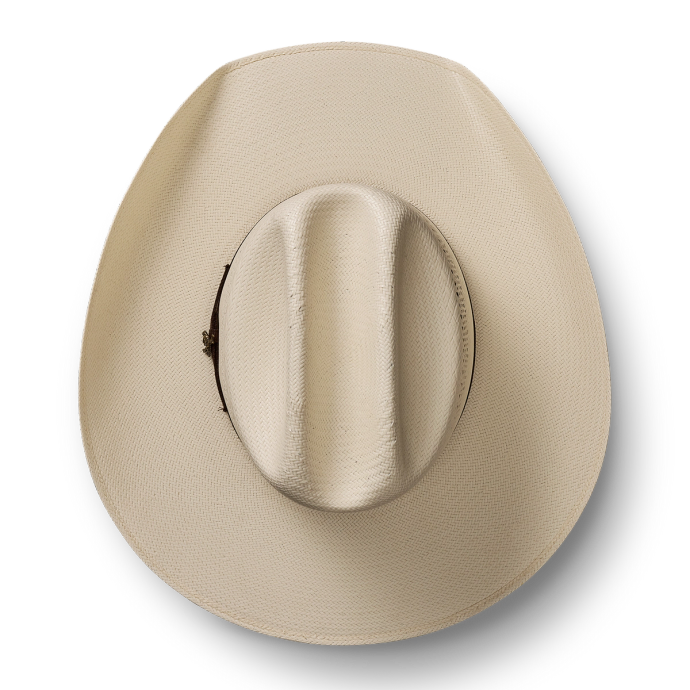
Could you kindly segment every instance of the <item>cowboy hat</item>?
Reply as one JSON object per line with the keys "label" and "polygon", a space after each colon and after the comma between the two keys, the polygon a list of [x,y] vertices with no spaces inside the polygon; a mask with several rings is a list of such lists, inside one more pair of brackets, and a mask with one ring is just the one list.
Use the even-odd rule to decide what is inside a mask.
{"label": "cowboy hat", "polygon": [[534,151],[495,97],[464,67],[431,55],[378,45],[339,43],[287,48],[232,62],[214,73],[184,104],[155,143],[125,197],[109,235],[95,281],[84,333],[80,378],[80,410],[84,445],[96,487],[122,534],[150,568],[188,599],[231,622],[274,636],[322,644],[366,644],[413,637],[451,625],[491,605],[523,583],[551,556],[576,522],[595,484],[606,448],[611,407],[607,349],[598,300],[587,261],[567,210]]}

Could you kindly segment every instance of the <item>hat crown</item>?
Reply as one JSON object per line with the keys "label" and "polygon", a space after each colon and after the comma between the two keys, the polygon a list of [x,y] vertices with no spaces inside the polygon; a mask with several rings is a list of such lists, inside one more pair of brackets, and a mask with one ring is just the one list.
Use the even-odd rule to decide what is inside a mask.
{"label": "hat crown", "polygon": [[233,259],[221,296],[219,315],[219,376],[231,419],[252,460],[273,486],[294,500],[314,508],[340,511],[368,509],[393,499],[413,486],[442,450],[464,407],[470,384],[474,346],[473,324],[466,286],[456,258],[438,229],[414,206],[385,191],[352,183],[311,188],[279,204],[253,228]]}

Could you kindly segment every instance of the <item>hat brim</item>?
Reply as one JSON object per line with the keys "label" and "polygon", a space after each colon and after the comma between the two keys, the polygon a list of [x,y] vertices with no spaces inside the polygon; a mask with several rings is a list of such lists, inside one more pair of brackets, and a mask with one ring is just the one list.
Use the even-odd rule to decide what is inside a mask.
{"label": "hat brim", "polygon": [[[611,410],[608,358],[598,299],[582,246],[562,200],[529,143],[492,94],[462,66],[433,56],[385,46],[339,43],[288,48],[230,63],[213,74],[178,111],[154,145],[124,199],[106,243],[93,290],[84,336],[80,377],[80,406],[83,440],[95,485],[118,528],[147,565],[178,592],[220,617],[269,635],[322,644],[367,644],[411,637],[447,627],[484,609],[523,583],[550,557],[576,522],[595,484],[605,452]],[[358,512],[325,512],[301,506],[276,491],[253,464],[220,407],[213,370],[200,347],[223,269],[254,225],[278,203],[311,187],[344,181],[387,190],[417,207],[439,228],[458,258],[471,297],[476,333],[475,374],[465,410],[445,450],[417,485],[389,504]]]}

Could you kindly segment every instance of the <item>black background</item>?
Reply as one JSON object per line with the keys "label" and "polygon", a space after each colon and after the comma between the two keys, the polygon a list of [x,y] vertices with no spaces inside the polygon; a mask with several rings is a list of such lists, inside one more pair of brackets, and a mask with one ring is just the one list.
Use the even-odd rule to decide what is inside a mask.
{"label": "black background", "polygon": [[62,198],[72,223],[61,246],[69,268],[63,275],[71,306],[66,360],[73,393],[64,409],[71,450],[60,460],[58,472],[62,498],[49,527],[59,557],[54,587],[46,597],[60,602],[59,620],[69,622],[74,644],[95,649],[142,654],[154,643],[170,659],[197,654],[273,652],[279,647],[299,655],[344,659],[390,652],[461,653],[468,643],[500,645],[531,641],[604,641],[633,634],[636,624],[630,611],[631,589],[637,586],[634,548],[647,538],[641,525],[639,503],[628,493],[629,471],[617,395],[624,360],[623,329],[617,307],[621,298],[619,251],[621,194],[614,178],[620,165],[617,123],[621,101],[616,79],[622,63],[610,51],[598,52],[596,36],[587,45],[531,44],[443,36],[437,28],[424,34],[406,30],[375,34],[358,26],[347,33],[367,33],[370,40],[399,40],[456,55],[494,92],[532,144],[556,184],[577,226],[598,290],[608,339],[613,389],[613,415],[606,461],[589,504],[568,538],[541,570],[515,592],[481,613],[453,627],[415,639],[356,649],[320,647],[271,638],[233,625],[196,606],[165,584],[141,562],[118,532],[96,495],[81,448],[76,405],[77,364],[83,317],[99,253],[112,216],[144,146],[183,93],[213,65],[234,54],[292,40],[315,40],[317,35],[304,30],[258,33],[228,27],[226,38],[193,45],[178,36],[123,36],[110,39],[75,39],[75,45],[64,47],[59,104],[65,122],[59,134],[66,161]]}

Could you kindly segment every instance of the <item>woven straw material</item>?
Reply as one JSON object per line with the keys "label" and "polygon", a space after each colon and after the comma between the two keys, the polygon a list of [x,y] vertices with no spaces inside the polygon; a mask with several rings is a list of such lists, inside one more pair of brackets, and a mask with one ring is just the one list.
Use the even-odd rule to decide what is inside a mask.
{"label": "woven straw material", "polygon": [[300,193],[271,210],[248,235],[232,261],[220,304],[220,379],[234,427],[253,460],[271,483],[289,497],[311,507],[330,510],[354,510],[375,507],[409,490],[445,445],[462,412],[469,388],[474,347],[469,299],[458,262],[438,230],[417,209],[385,192],[362,186],[341,184],[320,187]]}
{"label": "woven straw material", "polygon": [[[223,618],[270,635],[323,644],[365,644],[411,637],[449,626],[487,607],[523,583],[549,558],[571,529],[591,493],[604,456],[609,424],[610,390],[606,343],[596,292],[582,247],[563,203],[529,143],[489,91],[461,65],[428,55],[382,46],[339,43],[285,49],[233,62],[214,73],[179,110],[151,150],[123,201],[104,249],[87,317],[80,374],[80,409],[84,445],[97,489],[119,529],[147,565],[184,596]],[[439,230],[460,264],[470,297],[475,328],[474,374],[465,409],[440,453],[413,487],[381,506],[359,511],[320,511],[287,498],[262,475],[219,405],[213,368],[201,351],[200,332],[207,327],[223,268],[261,219],[285,200],[317,187],[345,184],[374,188],[412,205]]]}

